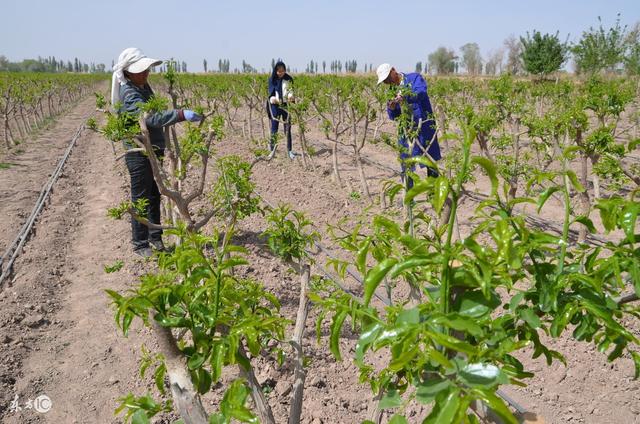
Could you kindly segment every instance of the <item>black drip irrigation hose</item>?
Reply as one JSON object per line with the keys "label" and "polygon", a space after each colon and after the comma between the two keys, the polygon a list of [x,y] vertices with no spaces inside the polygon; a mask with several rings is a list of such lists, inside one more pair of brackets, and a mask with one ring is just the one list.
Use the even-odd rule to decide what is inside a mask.
{"label": "black drip irrigation hose", "polygon": [[[13,265],[16,259],[19,255],[24,245],[28,239],[32,229],[52,190],[53,186],[61,174],[65,164],[70,155],[72,150],[85,127],[85,123],[82,123],[71,140],[68,146],[49,179],[42,189],[29,217],[22,227],[18,234],[0,259],[0,289],[3,282],[13,272]],[[93,113],[93,112],[82,121],[85,122]]]}

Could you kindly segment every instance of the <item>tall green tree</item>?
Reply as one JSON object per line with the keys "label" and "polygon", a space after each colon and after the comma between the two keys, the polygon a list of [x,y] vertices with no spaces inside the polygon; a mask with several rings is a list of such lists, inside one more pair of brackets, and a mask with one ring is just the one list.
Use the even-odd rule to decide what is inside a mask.
{"label": "tall green tree", "polygon": [[630,32],[627,38],[627,42],[628,46],[627,53],[624,60],[625,69],[628,74],[633,75],[640,75],[640,22],[638,22]]}
{"label": "tall green tree", "polygon": [[544,76],[559,70],[568,58],[569,48],[567,44],[560,41],[558,31],[555,35],[549,34],[543,34],[535,29],[532,35],[527,32],[526,38],[520,37],[523,48],[521,56],[524,68],[528,73],[539,76]]}
{"label": "tall green tree", "polygon": [[602,20],[598,16],[599,26],[597,29],[592,27],[587,31],[583,32],[582,37],[576,45],[571,49],[574,56],[577,73],[584,73],[591,74],[603,71],[609,72],[613,72],[624,62],[625,52],[627,45],[627,27],[620,24],[620,15],[618,15],[615,25],[609,29],[605,29],[602,24]]}

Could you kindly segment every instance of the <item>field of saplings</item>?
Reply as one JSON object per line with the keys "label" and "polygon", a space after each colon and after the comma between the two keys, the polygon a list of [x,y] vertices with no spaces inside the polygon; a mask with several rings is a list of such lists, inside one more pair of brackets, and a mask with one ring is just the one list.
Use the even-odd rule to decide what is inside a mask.
{"label": "field of saplings", "polygon": [[[413,141],[417,137],[410,102],[401,103],[401,117],[391,122],[385,109],[399,89],[377,84],[373,76],[296,75],[289,110],[296,158],[287,157],[281,129],[275,157],[270,158],[265,74],[179,74],[168,71],[149,80],[156,94],[138,118],[109,111],[99,78],[19,76],[0,75],[0,108],[4,121],[3,144],[8,152],[50,118],[95,93],[81,148],[103,149],[92,185],[112,171],[116,182],[105,193],[109,218],[102,228],[110,254],[90,257],[103,269],[89,277],[103,298],[104,314],[119,334],[108,345],[128,350],[113,368],[128,370],[98,399],[118,415],[114,419],[134,422],[247,423],[474,423],[565,422],[633,422],[639,416],[640,336],[640,200],[640,83],[637,79],[601,76],[544,80],[504,76],[482,78],[426,77],[442,160],[422,156],[400,161],[399,134]],[[128,201],[122,145],[125,138],[148,156],[163,200],[163,228],[168,251],[147,260],[133,260],[128,251],[128,219],[151,225],[143,215],[145,203]],[[205,117],[201,122],[181,123],[165,129],[166,150],[160,158],[152,148],[145,117],[166,109],[191,109]],[[15,170],[12,160],[0,155],[0,172]],[[412,186],[402,181],[401,167],[407,168]],[[8,335],[19,325],[7,318]],[[427,176],[427,167],[437,169],[438,176]]]}

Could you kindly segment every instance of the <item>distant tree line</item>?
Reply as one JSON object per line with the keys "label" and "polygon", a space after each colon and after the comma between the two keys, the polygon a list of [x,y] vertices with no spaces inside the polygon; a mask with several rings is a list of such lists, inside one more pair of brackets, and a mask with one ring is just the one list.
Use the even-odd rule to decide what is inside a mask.
{"label": "distant tree line", "polygon": [[422,62],[417,62],[415,71],[433,74],[451,74],[464,73],[470,75],[494,75],[504,73],[518,75],[529,74],[543,77],[560,70],[564,64],[572,60],[576,74],[590,74],[602,72],[636,75],[640,74],[640,21],[631,28],[620,25],[620,14],[611,28],[604,27],[600,18],[598,28],[591,27],[582,33],[581,38],[574,44],[561,40],[559,31],[554,34],[542,33],[536,30],[519,37],[512,35],[505,40],[502,48],[491,52],[483,60],[478,44],[471,42],[460,47],[459,52],[443,46],[428,55],[428,59],[423,68]]}
{"label": "distant tree line", "polygon": [[[582,33],[581,38],[573,44],[561,39],[559,31],[554,34],[545,33],[535,30],[519,37],[511,35],[504,40],[502,48],[491,51],[483,58],[478,43],[468,42],[457,50],[441,46],[429,55],[426,61],[416,63],[415,72],[433,74],[494,75],[504,73],[519,75],[529,74],[543,77],[558,71],[571,59],[576,73],[587,74],[602,72],[635,75],[640,75],[640,21],[631,28],[620,25],[620,14],[615,23],[610,29],[603,26],[602,20],[598,17],[598,27],[591,27]],[[0,54],[0,71],[23,72],[52,72],[103,73],[109,71],[104,64],[84,63],[78,59],[63,61],[51,56],[45,58],[27,59],[20,62],[12,62]],[[358,62],[354,59],[324,61],[320,62],[313,59],[307,63],[304,71],[309,74],[328,73],[358,73]],[[217,72],[226,73],[232,72],[229,59],[218,59]],[[233,72],[254,73],[259,71],[243,58],[241,69],[234,68]],[[187,62],[171,59],[177,72],[188,73]],[[365,64],[360,68],[366,73],[373,73],[373,63]],[[204,72],[215,71],[209,69],[207,60],[203,59]],[[166,62],[157,69],[163,73],[167,68]],[[271,69],[277,60],[271,59]],[[297,73],[297,68],[288,70]]]}
{"label": "distant tree line", "polygon": [[39,56],[37,59],[25,59],[19,62],[13,62],[7,59],[4,55],[0,55],[0,71],[17,72],[37,72],[60,73],[72,72],[77,73],[106,73],[106,68],[105,64],[87,63],[83,62],[76,58],[72,61],[58,60],[55,56],[51,56],[44,58]]}

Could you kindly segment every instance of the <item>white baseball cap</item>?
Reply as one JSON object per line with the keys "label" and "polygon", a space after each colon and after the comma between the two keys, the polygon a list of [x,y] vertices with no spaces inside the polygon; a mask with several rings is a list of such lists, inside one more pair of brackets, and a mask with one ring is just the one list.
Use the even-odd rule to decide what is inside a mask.
{"label": "white baseball cap", "polygon": [[121,64],[123,69],[131,73],[140,73],[150,68],[161,64],[162,60],[150,58],[143,54],[141,50],[136,48],[128,48],[122,52],[119,58],[119,63]]}
{"label": "white baseball cap", "polygon": [[391,71],[392,67],[391,65],[387,63],[383,63],[377,67],[376,72],[378,77],[378,81],[377,84],[379,84],[386,80],[389,75]]}

